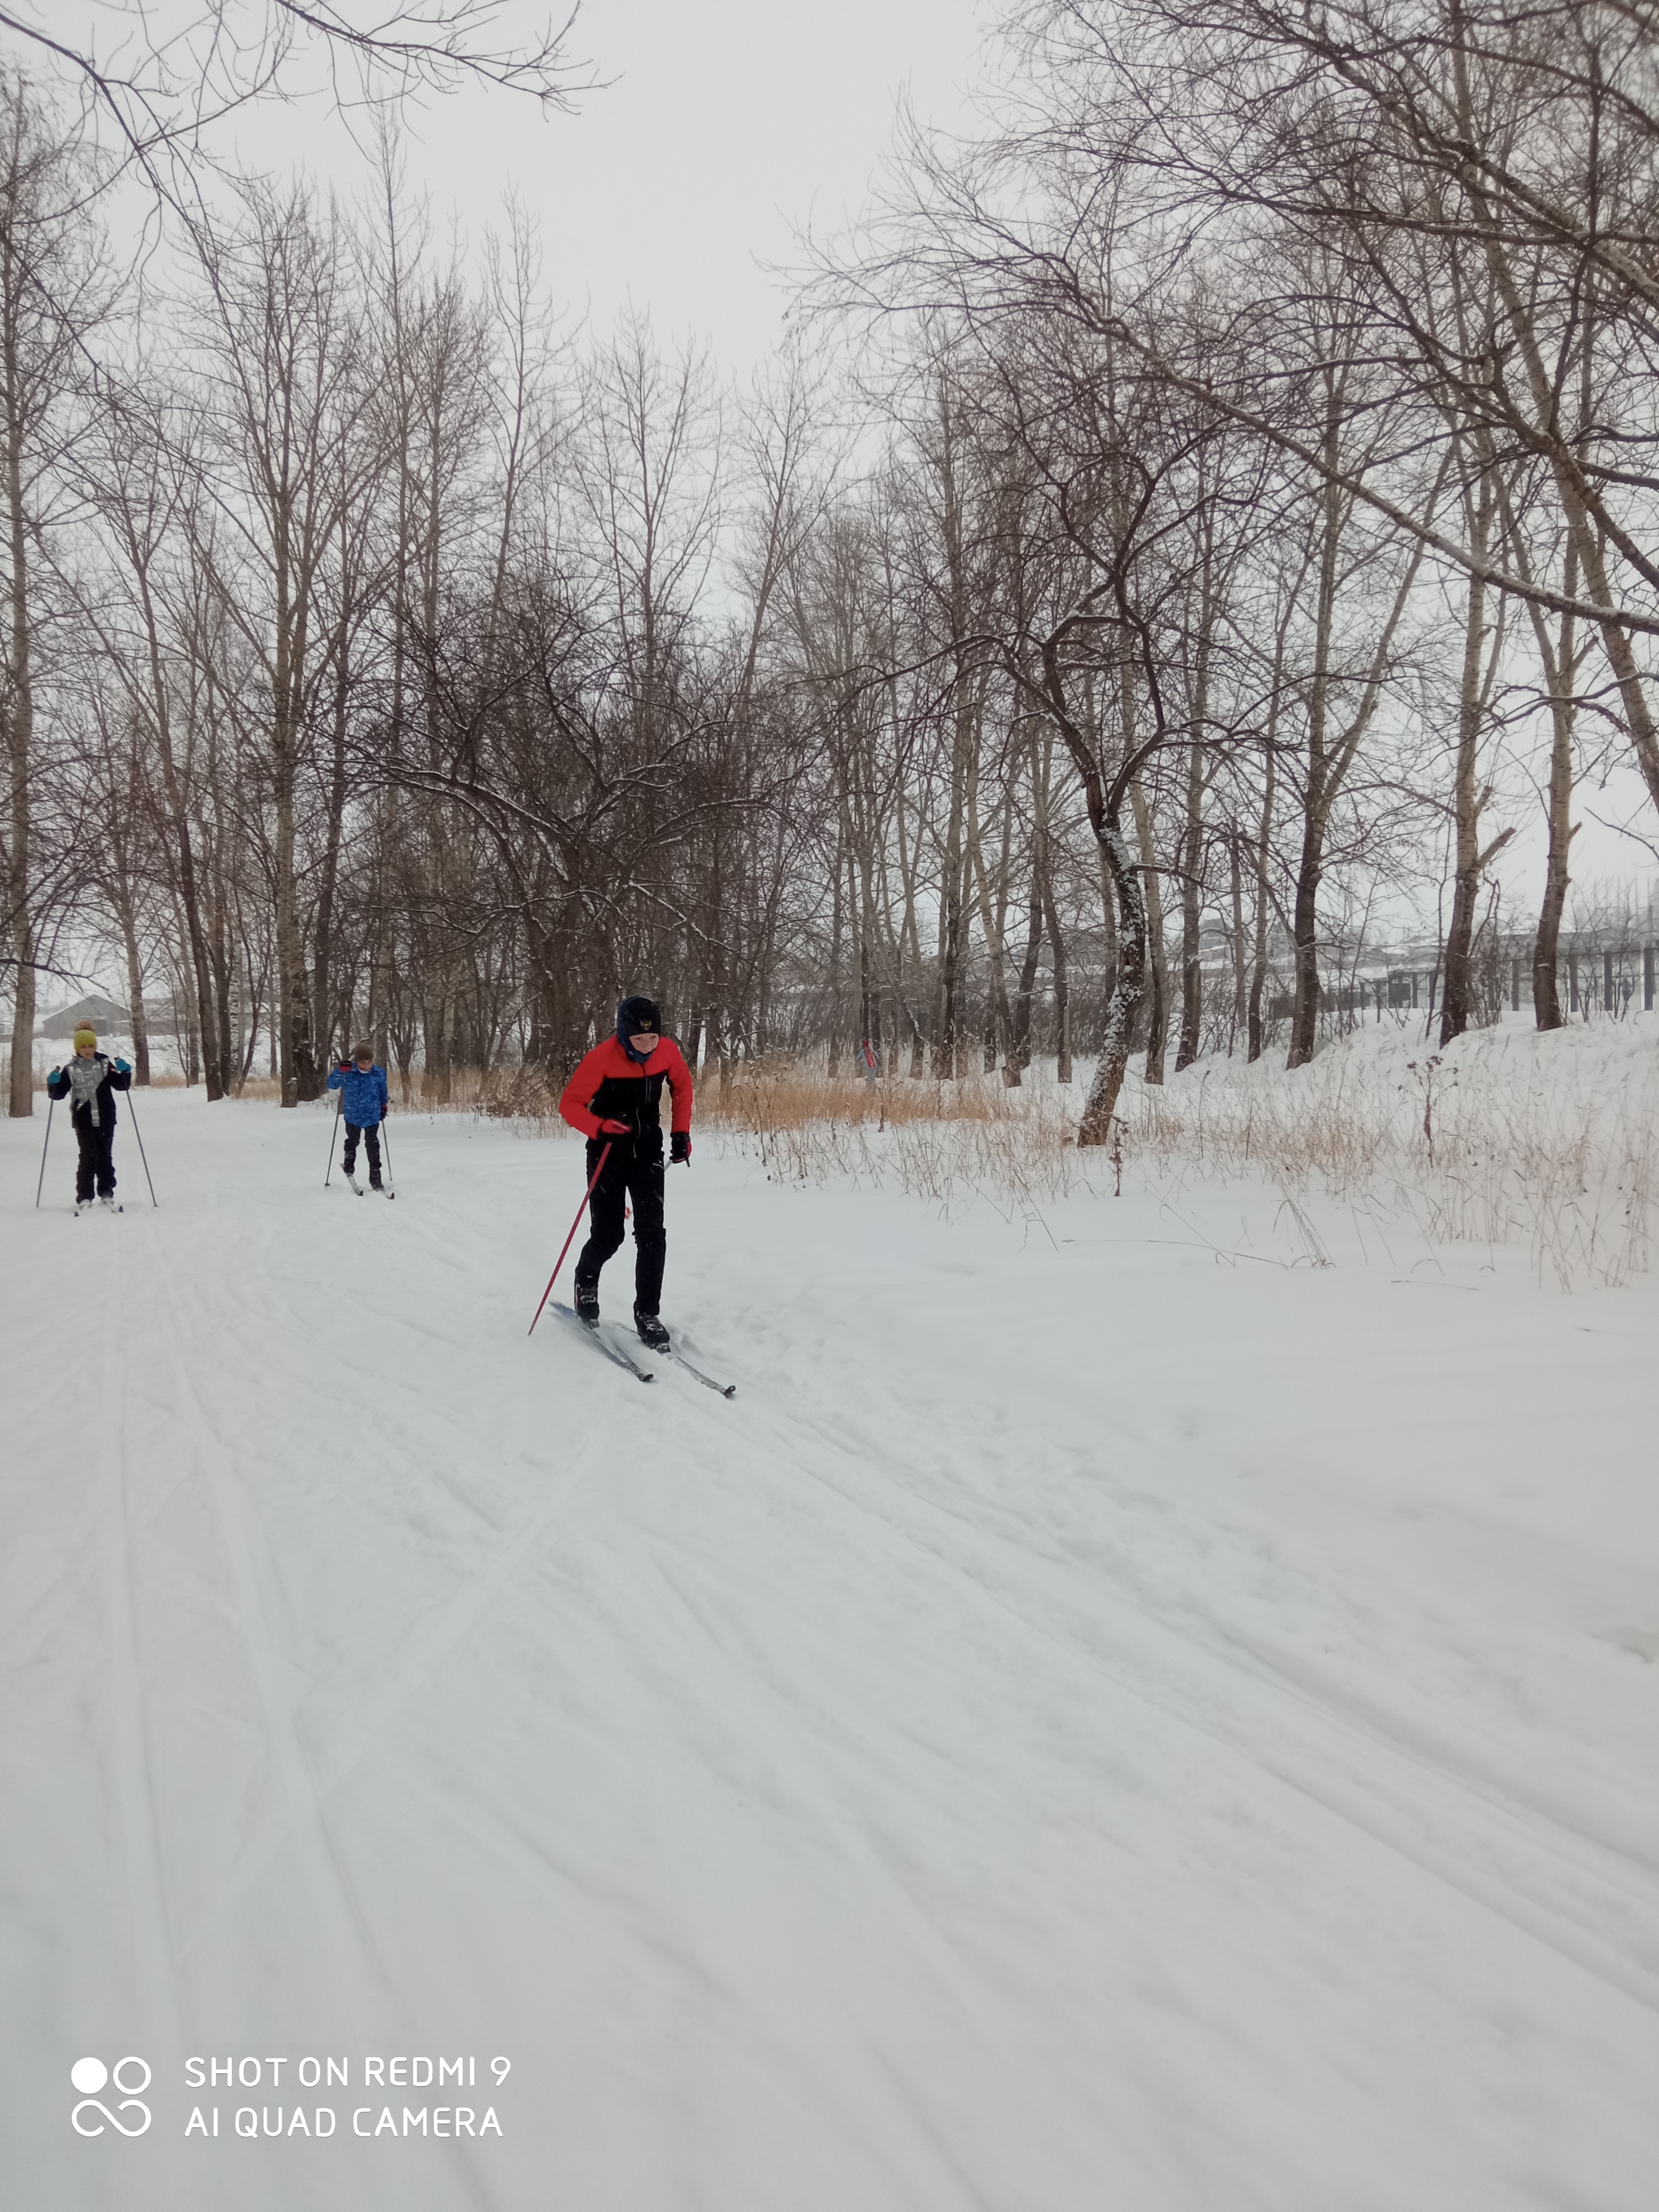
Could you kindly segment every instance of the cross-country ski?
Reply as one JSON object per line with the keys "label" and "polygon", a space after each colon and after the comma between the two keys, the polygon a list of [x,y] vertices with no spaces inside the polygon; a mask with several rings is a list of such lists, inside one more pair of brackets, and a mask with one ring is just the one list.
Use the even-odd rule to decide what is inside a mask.
{"label": "cross-country ski", "polygon": [[676,1346],[668,1348],[668,1356],[698,1382],[723,1397],[729,1399],[737,1395],[737,1384],[720,1382],[693,1362]]}
{"label": "cross-country ski", "polygon": [[603,1354],[607,1360],[634,1376],[639,1381],[648,1382],[653,1380],[653,1371],[642,1366],[620,1341],[606,1332],[600,1322],[583,1320],[574,1310],[557,1300],[552,1302],[548,1310]]}

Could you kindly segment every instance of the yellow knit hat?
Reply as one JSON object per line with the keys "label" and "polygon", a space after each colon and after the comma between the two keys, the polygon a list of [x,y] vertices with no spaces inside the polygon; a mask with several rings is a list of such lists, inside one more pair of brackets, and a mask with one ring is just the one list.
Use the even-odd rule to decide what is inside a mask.
{"label": "yellow knit hat", "polygon": [[76,1028],[73,1040],[74,1049],[77,1054],[85,1049],[96,1049],[96,1035],[91,1025],[82,1024]]}

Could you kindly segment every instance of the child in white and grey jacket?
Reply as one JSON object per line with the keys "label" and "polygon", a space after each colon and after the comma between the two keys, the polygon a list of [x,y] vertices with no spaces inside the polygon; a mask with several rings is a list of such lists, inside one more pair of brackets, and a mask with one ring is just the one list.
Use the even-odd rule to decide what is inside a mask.
{"label": "child in white and grey jacket", "polygon": [[77,1212],[89,1209],[96,1196],[106,1207],[114,1211],[116,1182],[112,1153],[117,1114],[113,1093],[131,1089],[131,1070],[125,1058],[111,1060],[97,1050],[95,1032],[86,1024],[74,1031],[74,1059],[51,1072],[46,1088],[53,1100],[72,1099],[71,1121],[78,1144],[76,1194]]}

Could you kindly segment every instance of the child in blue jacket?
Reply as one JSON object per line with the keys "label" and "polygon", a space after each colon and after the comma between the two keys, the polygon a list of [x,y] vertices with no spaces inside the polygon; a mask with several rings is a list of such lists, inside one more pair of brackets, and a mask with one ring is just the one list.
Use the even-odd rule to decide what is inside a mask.
{"label": "child in blue jacket", "polygon": [[347,1129],[343,1163],[347,1180],[357,1189],[355,1170],[359,1138],[363,1139],[368,1159],[370,1188],[382,1190],[380,1128],[388,1107],[388,1085],[384,1069],[374,1062],[371,1045],[361,1042],[354,1046],[350,1060],[342,1060],[329,1075],[327,1088],[342,1091],[342,1108]]}

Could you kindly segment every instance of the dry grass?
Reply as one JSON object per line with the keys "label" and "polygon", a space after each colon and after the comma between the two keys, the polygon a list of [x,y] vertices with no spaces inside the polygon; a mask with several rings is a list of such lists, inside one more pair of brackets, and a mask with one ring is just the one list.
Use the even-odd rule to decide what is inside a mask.
{"label": "dry grass", "polygon": [[[540,1069],[496,1070],[483,1077],[470,1077],[470,1103],[463,1109],[458,1099],[451,1110],[468,1110],[491,1120],[521,1121],[533,1124],[538,1134],[557,1133],[567,1127],[559,1117],[558,1103],[562,1087]],[[416,1111],[426,1103],[417,1099],[410,1103]]]}
{"label": "dry grass", "polygon": [[1024,1088],[1010,1091],[999,1078],[988,1082],[972,1077],[954,1082],[891,1077],[872,1080],[830,1076],[820,1066],[780,1058],[738,1065],[724,1082],[706,1083],[699,1098],[699,1116],[720,1126],[751,1131],[793,1129],[823,1121],[882,1128],[937,1122],[974,1123],[1019,1120],[1031,1094]]}
{"label": "dry grass", "polygon": [[836,1175],[874,1182],[895,1180],[906,1189],[945,1203],[967,1193],[998,1195],[1025,1207],[1060,1196],[1085,1182],[1085,1169],[1103,1164],[1076,1151],[1073,1139],[1080,1092],[1036,1080],[1011,1091],[998,1078],[941,1082],[901,1078],[832,1079],[819,1067],[784,1061],[752,1063],[700,1095],[699,1120],[731,1139],[755,1144],[768,1172],[785,1180],[818,1182]]}
{"label": "dry grass", "polygon": [[1479,1041],[1452,1060],[1425,1054],[1395,1067],[1356,1055],[1331,1054],[1292,1078],[1224,1069],[1171,1091],[1141,1090],[1129,1111],[1125,1153],[1156,1176],[1216,1182],[1261,1178],[1291,1198],[1319,1193],[1368,1208],[1375,1220],[1407,1219],[1430,1243],[1470,1243],[1498,1249],[1523,1242],[1540,1279],[1622,1285],[1650,1265],[1650,1216],[1658,1179],[1659,1060],[1650,1054],[1589,1075],[1572,1057],[1516,1068]]}
{"label": "dry grass", "polygon": [[1406,1223],[1429,1243],[1525,1248],[1540,1280],[1623,1285],[1650,1265],[1650,1218],[1659,1174],[1659,1058],[1644,1054],[1601,1071],[1570,1056],[1534,1066],[1510,1066],[1479,1040],[1453,1062],[1425,1053],[1409,1061],[1334,1052],[1296,1074],[1225,1062],[1161,1089],[1133,1085],[1121,1103],[1120,1158],[1074,1145],[1082,1096],[1036,1071],[1014,1091],[994,1078],[952,1083],[831,1081],[820,1067],[760,1063],[699,1097],[699,1123],[757,1152],[769,1173],[785,1180],[888,1182],[944,1204],[976,1194],[1028,1210],[1073,1193],[1109,1194],[1121,1178],[1164,1194],[1189,1185],[1257,1183],[1277,1194],[1307,1261],[1328,1263],[1310,1203],[1323,1197],[1364,1212],[1379,1229]]}

